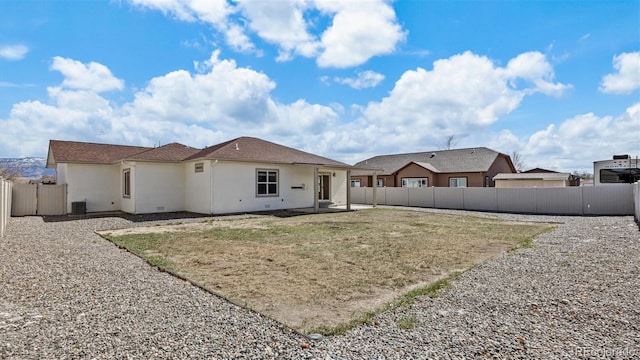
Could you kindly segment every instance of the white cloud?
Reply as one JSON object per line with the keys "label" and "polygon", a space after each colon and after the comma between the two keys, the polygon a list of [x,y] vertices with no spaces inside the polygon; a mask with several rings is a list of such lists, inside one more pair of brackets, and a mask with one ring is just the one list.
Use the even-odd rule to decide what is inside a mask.
{"label": "white cloud", "polygon": [[19,44],[17,45],[11,45],[0,47],[0,57],[9,60],[20,60],[25,57],[29,50],[25,45]]}
{"label": "white cloud", "polygon": [[122,90],[124,86],[124,81],[115,77],[107,67],[101,64],[93,62],[86,64],[76,60],[59,57],[54,57],[51,69],[58,71],[63,74],[65,78],[61,85],[63,87],[73,89],[81,89],[94,91],[98,93],[113,90]]}
{"label": "white cloud", "polygon": [[[524,97],[538,90],[540,78],[552,85],[544,58],[528,55],[531,67],[520,68],[516,60],[501,68],[485,57],[467,53],[436,61],[431,70],[418,69],[405,72],[387,97],[364,107],[352,106],[347,111],[340,105],[313,104],[302,98],[286,104],[275,101],[272,92],[277,84],[265,74],[238,66],[234,60],[220,58],[220,52],[214,51],[210,58],[196,64],[197,71],[177,70],[151,79],[145,88],[136,92],[132,101],[118,104],[100,95],[101,88],[62,85],[79,76],[73,71],[65,71],[60,85],[48,88],[47,102],[28,101],[15,104],[6,119],[0,119],[0,153],[7,156],[45,155],[48,138],[146,145],[176,141],[200,148],[243,135],[255,136],[351,163],[376,155],[387,153],[431,150],[441,145],[447,135],[455,134],[459,147],[488,146],[504,152],[520,151],[527,167],[539,167],[570,171],[588,169],[594,160],[602,160],[619,153],[639,154],[640,103],[631,106],[620,116],[578,115],[524,137],[518,137],[508,130],[494,132],[489,125],[519,106]],[[92,67],[67,58],[72,68],[87,69]]]}
{"label": "white cloud", "polygon": [[460,134],[493,124],[498,118],[511,112],[518,107],[525,96],[536,92],[557,95],[569,86],[551,82],[552,76],[551,67],[542,55],[535,53],[525,53],[510,61],[506,68],[498,67],[490,59],[468,52],[445,59],[435,61],[431,71],[422,68],[406,71],[396,83],[389,96],[378,102],[371,102],[363,113],[370,124],[387,128],[391,136],[400,136],[404,133],[412,133],[417,136],[441,139],[450,134]]}
{"label": "white cloud", "polygon": [[[129,0],[136,6],[160,11],[183,21],[191,22],[200,21],[207,23],[223,35],[228,45],[236,51],[262,54],[250,37],[254,35],[266,42],[275,45],[278,49],[277,61],[287,61],[297,56],[317,59],[317,64],[321,67],[333,67],[342,68],[361,65],[373,57],[388,54],[394,52],[398,44],[406,38],[407,32],[398,24],[393,7],[386,0],[364,0],[356,2],[345,1],[307,0],[256,1],[239,0],[232,3],[226,0],[185,2],[181,0]],[[329,24],[326,28],[319,28],[318,23],[327,19]]]}
{"label": "white cloud", "polygon": [[339,2],[328,0],[316,0],[317,7],[321,11],[334,14],[332,25],[321,35],[323,50],[317,60],[319,67],[334,67],[341,68],[361,65],[373,57],[395,52],[397,44],[405,40],[407,34],[397,22],[394,9],[384,1],[375,1]]}
{"label": "white cloud", "polygon": [[233,11],[227,0],[194,0],[190,1],[178,0],[128,0],[133,4],[140,7],[158,10],[167,15],[172,15],[179,20],[189,22],[201,21],[216,24],[224,21],[227,16]]}
{"label": "white cloud", "polygon": [[628,94],[640,88],[640,52],[632,52],[630,53],[624,53],[614,56],[613,61],[613,67],[617,72],[603,77],[599,90],[604,93],[621,94]]}
{"label": "white cloud", "polygon": [[347,85],[355,89],[359,89],[375,87],[382,81],[384,80],[385,76],[382,74],[369,70],[365,71],[358,72],[356,78],[349,78],[335,77],[334,80],[337,83]]}
{"label": "white cloud", "polygon": [[588,166],[594,161],[609,159],[614,154],[629,154],[633,156],[640,156],[640,103],[635,103],[629,107],[621,115],[600,117],[590,113],[575,116],[564,121],[558,126],[551,124],[546,129],[536,132],[527,139],[522,151],[531,167],[537,166],[567,171],[580,170],[592,171],[592,167]]}
{"label": "white cloud", "polygon": [[307,23],[304,18],[304,13],[311,4],[300,0],[261,1],[239,0],[238,4],[247,18],[249,29],[256,33],[262,39],[279,47],[278,61],[289,61],[293,55],[299,55],[307,57],[313,57],[317,54],[319,45],[318,40],[308,32]]}

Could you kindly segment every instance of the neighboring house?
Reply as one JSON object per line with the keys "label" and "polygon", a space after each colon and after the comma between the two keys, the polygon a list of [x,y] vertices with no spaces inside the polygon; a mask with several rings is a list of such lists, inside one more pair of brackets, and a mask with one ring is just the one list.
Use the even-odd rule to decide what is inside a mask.
{"label": "neighboring house", "polygon": [[353,170],[351,178],[351,187],[371,187],[375,181],[377,187],[494,187],[493,178],[496,174],[510,172],[515,174],[516,170],[509,156],[484,147],[474,148],[432,151],[424,152],[376,156],[358,163],[354,165],[361,168],[366,167],[381,169],[377,171],[371,171]]}
{"label": "neighboring house", "polygon": [[135,214],[163,212],[184,211],[207,214],[214,214],[311,207],[317,208],[324,203],[350,205],[349,192],[347,179],[353,167],[343,163],[252,137],[242,137],[203,149],[198,149],[175,143],[156,148],[50,140],[47,167],[57,169],[57,184],[68,184],[67,209],[71,213],[73,202],[85,202],[87,212],[121,211]]}
{"label": "neighboring house", "polygon": [[562,173],[550,171],[545,172],[535,172],[513,173],[502,173],[497,175],[493,178],[496,188],[517,188],[548,187],[556,187],[579,186],[579,179],[568,173]]}

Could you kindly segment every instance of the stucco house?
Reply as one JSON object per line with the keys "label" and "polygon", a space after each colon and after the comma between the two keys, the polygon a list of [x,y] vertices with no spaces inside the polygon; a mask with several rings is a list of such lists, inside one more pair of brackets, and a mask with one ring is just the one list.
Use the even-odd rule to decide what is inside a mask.
{"label": "stucco house", "polygon": [[218,214],[282,209],[318,207],[328,203],[350,206],[350,193],[348,179],[352,166],[319,156],[256,138],[242,137],[202,149],[193,148],[179,143],[173,143],[155,148],[54,140],[50,140],[46,167],[56,169],[58,184],[67,184],[67,211],[71,214],[73,202],[85,202],[87,212],[123,211],[134,214],[181,211],[186,211],[205,214]]}
{"label": "stucco house", "polygon": [[352,187],[371,187],[374,183],[379,187],[491,187],[495,186],[493,179],[498,173],[515,173],[516,169],[509,156],[485,147],[433,151],[376,156],[356,163],[355,167],[362,168],[367,167],[381,169],[376,171],[353,170],[350,180]]}

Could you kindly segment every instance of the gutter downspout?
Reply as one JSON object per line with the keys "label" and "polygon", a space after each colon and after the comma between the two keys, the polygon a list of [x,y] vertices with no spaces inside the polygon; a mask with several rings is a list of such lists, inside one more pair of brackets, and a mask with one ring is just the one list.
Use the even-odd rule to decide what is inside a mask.
{"label": "gutter downspout", "polygon": [[351,211],[351,180],[350,182],[351,175],[351,171],[349,168],[346,173],[346,207],[347,211]]}
{"label": "gutter downspout", "polygon": [[217,159],[211,163],[210,164],[210,214],[213,214],[214,198],[213,170],[214,166],[218,163]]}
{"label": "gutter downspout", "polygon": [[314,177],[313,181],[314,185],[314,195],[313,193],[314,199],[314,212],[317,213],[319,212],[319,201],[318,197],[319,193],[318,175],[318,167],[314,167]]}

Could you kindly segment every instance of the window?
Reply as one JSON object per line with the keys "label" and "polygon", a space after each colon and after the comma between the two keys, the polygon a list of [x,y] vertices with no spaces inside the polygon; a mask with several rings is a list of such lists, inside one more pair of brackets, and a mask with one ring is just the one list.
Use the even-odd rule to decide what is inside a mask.
{"label": "window", "polygon": [[402,178],[402,187],[408,187],[412,188],[427,187],[428,185],[428,178]]}
{"label": "window", "polygon": [[636,169],[630,168],[627,169],[623,168],[614,168],[610,169],[600,169],[600,183],[633,183],[640,180],[640,169]]}
{"label": "window", "polygon": [[455,178],[449,178],[449,187],[467,187],[467,178],[465,177],[459,177]]}
{"label": "window", "polygon": [[355,180],[351,180],[351,187],[361,187],[361,180],[357,179],[353,179]]}
{"label": "window", "polygon": [[278,170],[272,169],[256,169],[256,196],[278,196],[278,179],[279,175]]}
{"label": "window", "polygon": [[199,173],[204,171],[204,163],[195,163],[194,168],[195,173]]}
{"label": "window", "polygon": [[489,176],[485,176],[484,179],[484,187],[490,187],[490,180]]}
{"label": "window", "polygon": [[130,169],[124,169],[123,172],[123,197],[126,198],[130,198],[131,194],[131,182]]}
{"label": "window", "polygon": [[378,178],[377,181],[377,187],[383,187],[384,185],[384,179],[382,179]]}

